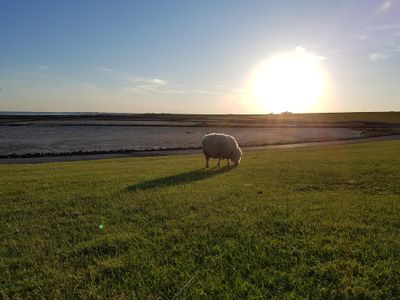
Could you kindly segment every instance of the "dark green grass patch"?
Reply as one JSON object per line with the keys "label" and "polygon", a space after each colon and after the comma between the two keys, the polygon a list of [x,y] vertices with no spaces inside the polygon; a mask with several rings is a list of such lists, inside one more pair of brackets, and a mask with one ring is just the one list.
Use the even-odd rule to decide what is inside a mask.
{"label": "dark green grass patch", "polygon": [[161,299],[182,298],[327,298],[336,299],[351,298],[368,299],[400,297],[400,142],[375,143],[322,148],[246,152],[238,168],[219,167],[208,170],[203,169],[204,161],[200,155],[121,159],[28,165],[0,165],[0,295],[4,298],[150,298]]}

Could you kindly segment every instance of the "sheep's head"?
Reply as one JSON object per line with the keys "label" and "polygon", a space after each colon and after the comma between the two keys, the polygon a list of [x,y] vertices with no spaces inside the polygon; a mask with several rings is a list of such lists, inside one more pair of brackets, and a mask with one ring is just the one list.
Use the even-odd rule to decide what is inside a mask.
{"label": "sheep's head", "polygon": [[231,160],[233,161],[235,166],[239,166],[237,165],[239,164],[241,160],[242,152],[240,148],[238,147],[233,153]]}

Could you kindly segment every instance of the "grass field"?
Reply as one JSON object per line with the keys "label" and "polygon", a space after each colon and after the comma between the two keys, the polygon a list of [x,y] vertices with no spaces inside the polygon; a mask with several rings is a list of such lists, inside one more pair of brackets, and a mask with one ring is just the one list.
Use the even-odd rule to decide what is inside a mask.
{"label": "grass field", "polygon": [[239,168],[222,167],[204,171],[204,160],[200,155],[102,160],[97,161],[25,165],[0,165],[0,298],[148,298],[153,299],[202,298],[287,298],[384,299],[400,297],[400,142],[395,141],[319,148],[246,152]]}

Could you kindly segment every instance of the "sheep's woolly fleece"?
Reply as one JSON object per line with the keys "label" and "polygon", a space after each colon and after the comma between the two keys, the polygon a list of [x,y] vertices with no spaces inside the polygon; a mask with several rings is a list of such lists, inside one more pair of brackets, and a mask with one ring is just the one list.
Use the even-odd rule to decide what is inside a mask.
{"label": "sheep's woolly fleece", "polygon": [[236,166],[240,163],[242,152],[235,138],[229,135],[221,133],[211,133],[206,135],[201,139],[202,147],[206,160],[206,167],[209,167],[209,159],[211,158],[224,159],[228,159],[228,166],[230,159]]}

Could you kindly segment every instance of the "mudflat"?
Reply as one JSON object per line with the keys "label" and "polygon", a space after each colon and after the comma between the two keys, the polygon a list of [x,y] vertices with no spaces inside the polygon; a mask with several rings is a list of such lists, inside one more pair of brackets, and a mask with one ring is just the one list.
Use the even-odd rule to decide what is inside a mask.
{"label": "mudflat", "polygon": [[396,134],[400,133],[400,113],[394,112],[386,113],[352,113],[330,114],[294,114],[264,115],[186,115],[164,114],[44,114],[0,115],[0,158],[11,157],[80,154],[122,153],[128,151],[146,151],[194,149],[199,148],[201,138],[204,134],[212,132],[223,132],[235,136],[242,147],[248,147],[283,144],[292,144],[312,142],[345,140]]}

